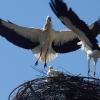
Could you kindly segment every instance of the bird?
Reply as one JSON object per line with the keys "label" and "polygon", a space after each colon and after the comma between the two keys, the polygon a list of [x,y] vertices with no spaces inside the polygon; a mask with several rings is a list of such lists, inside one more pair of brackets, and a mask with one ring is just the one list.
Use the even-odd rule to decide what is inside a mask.
{"label": "bird", "polygon": [[32,51],[35,57],[37,57],[37,60],[35,64],[36,66],[38,63],[38,61],[43,61],[44,63],[44,67],[48,66],[47,65],[47,62],[57,57],[58,53],[65,53],[74,51],[80,48],[80,46],[76,43],[80,41],[74,33],[75,32],[73,32],[69,30],[60,30],[58,31],[53,28],[52,23],[52,18],[49,16],[47,16],[45,22],[43,26],[43,28],[27,27],[18,25],[10,21],[5,21],[7,20],[0,19],[0,35],[10,42],[11,43],[21,48],[27,49]]}
{"label": "bird", "polygon": [[81,45],[81,46],[86,53],[87,57],[88,65],[88,78],[90,75],[90,62],[92,57],[94,64],[94,77],[95,79],[96,71],[96,64],[98,60],[100,57],[100,48],[98,44],[98,42],[96,38],[99,35],[100,31],[100,19],[98,19],[95,23],[90,26],[92,27],[90,27],[81,19],[79,17],[72,9],[73,8],[68,8],[67,4],[62,0],[51,0],[49,3],[52,10],[55,14],[60,20],[63,24],[75,33],[78,37],[80,41],[80,42],[77,43],[77,45]]}
{"label": "bird", "polygon": [[[12,21],[6,21],[2,19],[0,19],[0,35],[6,39],[11,43],[17,46],[25,49],[30,50],[32,51],[35,57],[37,57],[37,61],[36,61],[35,65],[38,65],[38,61],[43,61],[44,63],[44,69],[47,65],[47,62],[51,60],[52,60],[57,57],[58,53],[66,53],[78,50],[80,47],[81,46],[76,44],[79,42],[81,42],[80,41],[74,32],[70,30],[60,30],[58,31],[53,28],[52,22],[52,18],[49,16],[47,16],[45,22],[43,26],[43,28],[28,27],[22,26],[16,24],[11,22]],[[92,26],[97,26],[94,24],[98,22],[96,21],[90,25],[89,26],[92,30],[94,27]],[[94,32],[93,36],[97,36],[97,34],[98,33]]]}
{"label": "bird", "polygon": [[60,75],[61,74],[65,75],[64,74],[64,73],[55,69],[51,66],[49,68],[48,66],[47,75],[47,76],[52,77],[56,77]]}

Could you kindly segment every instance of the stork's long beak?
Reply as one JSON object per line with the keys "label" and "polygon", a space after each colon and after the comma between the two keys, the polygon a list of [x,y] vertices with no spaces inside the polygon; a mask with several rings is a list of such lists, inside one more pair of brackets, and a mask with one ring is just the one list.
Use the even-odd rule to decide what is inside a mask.
{"label": "stork's long beak", "polygon": [[44,27],[45,31],[46,30],[50,29],[51,25],[51,17],[49,16],[47,16]]}

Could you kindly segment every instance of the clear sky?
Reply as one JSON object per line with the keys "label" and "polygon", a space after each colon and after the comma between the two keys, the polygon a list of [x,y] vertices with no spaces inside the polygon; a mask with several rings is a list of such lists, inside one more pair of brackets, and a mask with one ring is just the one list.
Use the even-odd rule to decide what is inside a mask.
{"label": "clear sky", "polygon": [[[26,50],[22,48],[15,46],[2,37],[0,37],[0,100],[7,100],[8,98],[8,96],[12,90],[20,84],[26,81],[31,80],[36,77],[43,75],[38,72],[32,69],[31,66],[34,66],[36,59],[32,53],[31,50]],[[41,28],[43,27],[46,16],[48,16],[48,15],[52,17],[53,27],[55,30],[59,30],[66,29],[66,27],[62,25],[62,24],[57,18],[52,11],[49,6],[49,0],[0,0],[0,18],[1,18],[5,20],[9,20],[19,25],[30,27],[34,27]],[[57,57],[54,61],[52,61],[47,65],[51,65],[60,70],[64,70],[66,73],[67,71],[69,72],[76,75],[77,74],[81,74],[85,76],[87,75],[87,63],[86,56],[84,52],[80,50],[77,50],[77,51],[66,54],[62,54]],[[65,0],[68,4],[80,17],[82,19],[88,24],[90,24],[96,20],[100,17],[100,0]],[[100,59],[97,64],[97,77],[100,77]],[[40,69],[43,69],[43,63],[40,63],[39,66]],[[93,72],[94,70],[92,66],[91,69],[91,75],[93,75]],[[98,38],[98,39],[100,43],[100,35]],[[92,62],[91,66],[94,64]]]}

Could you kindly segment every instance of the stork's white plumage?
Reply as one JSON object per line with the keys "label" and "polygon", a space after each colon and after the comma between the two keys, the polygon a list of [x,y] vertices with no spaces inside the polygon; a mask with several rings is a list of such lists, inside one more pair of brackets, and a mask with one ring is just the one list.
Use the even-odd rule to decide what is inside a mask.
{"label": "stork's white plumage", "polygon": [[[93,59],[93,63],[94,63],[94,79],[96,74],[96,65],[99,58],[100,58],[100,47],[98,46],[98,48],[97,47],[95,48],[95,47],[92,48],[91,46],[88,45],[86,42],[83,41],[81,41],[80,45],[81,45],[84,51],[86,52],[86,55],[87,55],[87,60],[88,60],[88,76],[90,76],[89,72],[90,73],[90,61],[91,61],[91,57]],[[94,49],[93,49],[94,48]]]}
{"label": "stork's white plumage", "polygon": [[38,59],[36,63],[37,65],[38,61],[39,60],[40,60],[46,63],[45,64],[44,66],[46,66],[47,61],[48,61],[55,58],[57,55],[57,53],[65,53],[69,52],[74,51],[80,48],[81,47],[77,45],[77,42],[81,41],[77,38],[76,34],[73,33],[75,32],[69,31],[57,31],[52,28],[52,22],[51,17],[48,16],[46,19],[45,23],[43,28],[39,29],[41,28],[31,28],[19,26],[9,21],[5,21],[1,19],[0,20],[0,35],[7,39],[10,42],[17,46],[27,49],[31,49],[35,55]]}
{"label": "stork's white plumage", "polygon": [[63,74],[63,72],[57,70],[52,67],[48,67],[47,74],[47,76],[52,77],[56,77],[60,75],[61,74]]}
{"label": "stork's white plumage", "polygon": [[75,32],[75,33],[81,41],[80,43],[77,43],[83,46],[82,47],[86,53],[87,54],[88,62],[88,75],[89,77],[90,69],[90,59],[93,58],[94,62],[94,68],[95,68],[94,72],[94,76],[95,78],[96,68],[96,63],[98,59],[100,56],[100,49],[97,43],[96,37],[93,35],[96,33],[96,36],[100,33],[100,20],[96,21],[93,25],[90,26],[93,28],[89,28],[75,13],[71,8],[69,10],[67,6],[63,1],[64,0],[51,0],[50,5],[53,11],[56,15],[61,21],[61,22],[69,28],[74,32]]}

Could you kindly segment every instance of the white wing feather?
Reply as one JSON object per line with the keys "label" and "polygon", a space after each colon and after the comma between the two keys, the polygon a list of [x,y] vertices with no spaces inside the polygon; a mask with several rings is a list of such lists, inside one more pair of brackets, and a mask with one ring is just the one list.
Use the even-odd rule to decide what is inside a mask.
{"label": "white wing feather", "polygon": [[78,38],[78,36],[72,31],[54,31],[53,34],[53,40],[55,40],[55,45],[57,42],[57,44],[70,41],[74,39],[74,38]]}
{"label": "white wing feather", "polygon": [[17,25],[11,22],[9,22],[2,20],[1,23],[2,21],[2,25],[4,25],[4,26],[9,28],[7,29],[11,29],[15,31],[15,33],[16,31],[18,35],[19,33],[19,35],[29,39],[34,42],[34,41],[38,40],[39,37],[43,36],[43,29],[35,28],[34,27],[32,28],[25,27]]}

